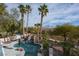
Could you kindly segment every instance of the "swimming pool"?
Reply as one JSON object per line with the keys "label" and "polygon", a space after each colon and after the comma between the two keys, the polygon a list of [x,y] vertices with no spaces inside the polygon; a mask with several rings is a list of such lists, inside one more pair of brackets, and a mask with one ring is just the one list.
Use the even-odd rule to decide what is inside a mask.
{"label": "swimming pool", "polygon": [[34,44],[36,43],[30,42],[29,40],[27,41],[25,42],[27,43],[21,42],[21,44],[19,46],[18,43],[13,46],[16,47],[22,47],[23,48],[25,52],[24,56],[37,56],[39,50],[41,46],[38,44]]}

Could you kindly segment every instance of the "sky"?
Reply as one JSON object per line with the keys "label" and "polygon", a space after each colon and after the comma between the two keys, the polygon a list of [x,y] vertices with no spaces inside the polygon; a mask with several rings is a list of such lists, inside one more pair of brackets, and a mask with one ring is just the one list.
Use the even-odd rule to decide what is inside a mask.
{"label": "sky", "polygon": [[[46,14],[48,15],[43,18],[43,26],[46,27],[53,27],[57,25],[61,25],[67,23],[69,23],[75,25],[79,25],[79,4],[77,3],[49,3],[45,5],[49,6],[48,7],[49,12]],[[28,26],[34,26],[34,24],[39,23],[40,23],[40,18],[41,20],[38,9],[40,6],[41,5],[43,4],[35,3],[32,4],[28,4],[31,6],[32,10],[32,11],[29,16],[29,20],[28,24],[29,22]],[[5,4],[8,6],[7,9],[9,11],[11,10],[9,9],[15,8],[19,8],[17,7],[21,4],[17,3],[14,4],[13,2],[13,4],[9,3],[11,4]],[[24,24],[25,26],[26,24],[27,16],[25,15],[24,21],[25,19]],[[26,5],[25,3],[24,5]]]}

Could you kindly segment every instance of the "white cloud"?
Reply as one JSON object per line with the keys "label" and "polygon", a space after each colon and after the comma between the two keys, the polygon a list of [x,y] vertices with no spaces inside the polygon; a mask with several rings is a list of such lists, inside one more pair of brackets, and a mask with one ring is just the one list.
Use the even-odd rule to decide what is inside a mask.
{"label": "white cloud", "polygon": [[[59,5],[55,5],[57,6],[53,7],[54,9],[54,12],[53,9],[50,13],[49,11],[48,17],[44,18],[47,20],[44,21],[45,25],[48,24],[48,25],[53,24],[59,24],[63,23],[61,24],[66,23],[71,23],[77,21],[78,21],[79,17],[79,4],[74,4],[67,6],[66,5],[68,4],[63,4]],[[61,8],[60,9],[60,7],[61,7]],[[63,7],[63,8],[62,9],[62,7]],[[55,10],[55,8],[56,8],[56,9]],[[45,24],[45,22],[46,22],[46,23]]]}

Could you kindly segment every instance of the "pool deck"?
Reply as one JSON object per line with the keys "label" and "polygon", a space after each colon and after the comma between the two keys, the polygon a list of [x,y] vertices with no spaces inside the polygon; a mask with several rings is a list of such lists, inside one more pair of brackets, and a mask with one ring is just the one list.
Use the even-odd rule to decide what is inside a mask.
{"label": "pool deck", "polygon": [[15,50],[17,48],[13,47],[15,43],[16,45],[17,41],[16,41],[8,44],[3,44],[3,46],[11,47],[13,49],[4,48],[5,56],[23,56],[24,55],[24,51],[20,52]]}
{"label": "pool deck", "polygon": [[4,56],[4,53],[2,45],[0,45],[0,56]]}
{"label": "pool deck", "polygon": [[[6,45],[6,43],[2,45],[5,46],[12,48],[10,47],[14,48],[12,49],[4,48],[5,56],[24,56],[25,51],[24,53],[24,51],[20,52],[15,50],[16,48],[15,49],[14,45],[19,42],[15,41],[16,42],[7,43]],[[38,53],[38,56],[42,56],[42,54],[40,53]]]}

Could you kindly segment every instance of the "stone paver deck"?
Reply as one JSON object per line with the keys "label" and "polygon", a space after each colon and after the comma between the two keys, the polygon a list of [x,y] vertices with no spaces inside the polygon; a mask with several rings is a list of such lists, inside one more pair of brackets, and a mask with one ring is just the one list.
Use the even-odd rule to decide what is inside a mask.
{"label": "stone paver deck", "polygon": [[24,51],[20,52],[22,51],[18,51],[14,50],[17,48],[13,47],[15,43],[16,45],[17,41],[7,44],[5,44],[3,45],[11,48],[13,49],[4,48],[5,56],[23,56],[24,55]]}

